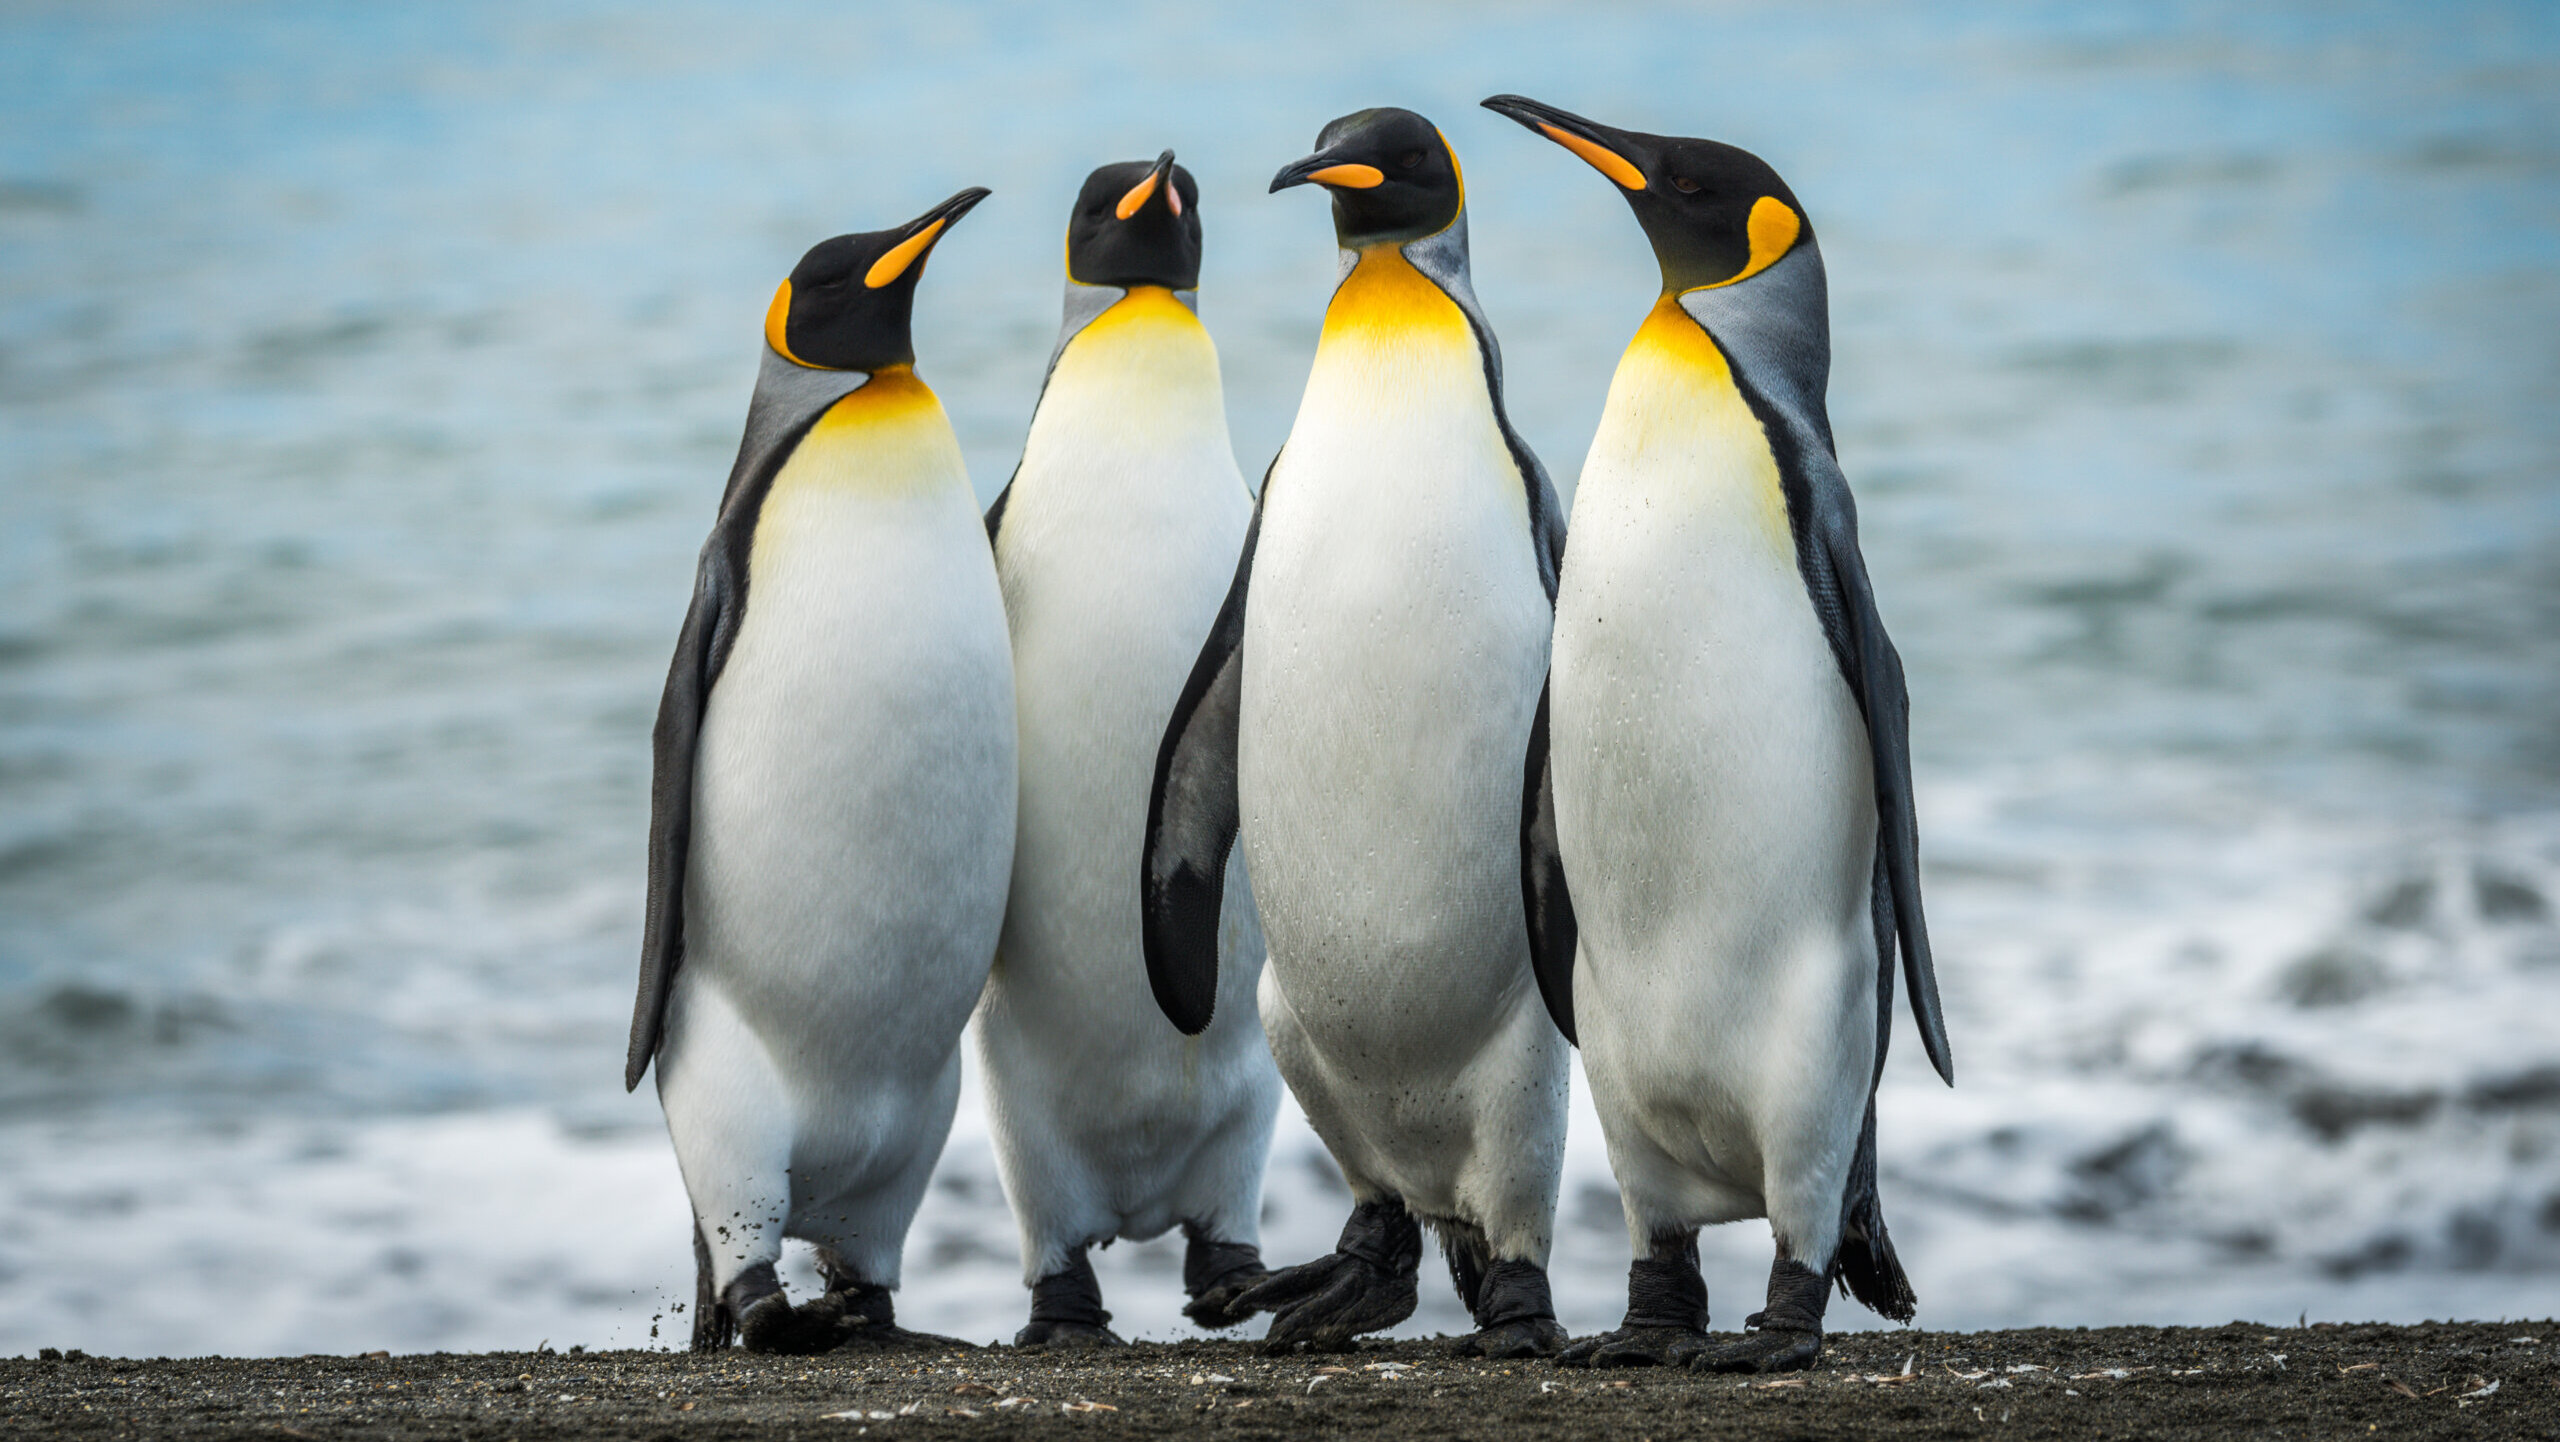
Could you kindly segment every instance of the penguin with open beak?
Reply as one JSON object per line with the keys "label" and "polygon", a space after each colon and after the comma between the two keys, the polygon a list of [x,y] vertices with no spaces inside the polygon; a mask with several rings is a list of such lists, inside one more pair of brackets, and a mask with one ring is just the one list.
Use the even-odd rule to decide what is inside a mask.
{"label": "penguin with open beak", "polygon": [[1186,1033],[1212,1026],[1226,1002],[1217,943],[1228,857],[1240,834],[1268,944],[1259,1011],[1281,1072],[1347,1180],[1356,1205],[1333,1254],[1274,1273],[1235,1305],[1275,1313],[1266,1346],[1338,1349],[1413,1312],[1423,1224],[1436,1229],[1477,1328],[1460,1349],[1489,1357],[1547,1355],[1563,1344],[1545,1276],[1566,1126],[1567,1048],[1539,1005],[1519,896],[1519,780],[1545,669],[1562,526],[1553,487],[1504,414],[1499,353],[1469,280],[1463,181],[1455,154],[1428,119],[1388,107],[1342,117],[1323,128],[1316,152],[1280,170],[1273,191],[1311,183],[1328,193],[1341,265],[1295,424],[1270,469],[1231,589],[1177,703],[1155,770],[1143,871],[1146,959],[1158,1003]]}
{"label": "penguin with open beak", "polygon": [[[1483,103],[1581,158],[1617,187],[1653,244],[1663,286],[1619,365],[1577,489],[1574,556],[1558,597],[1545,746],[1530,758],[1528,895],[1541,985],[1560,1027],[1577,1038],[1625,1207],[1634,1254],[1624,1326],[1566,1351],[1564,1361],[1606,1365],[1677,1363],[1728,1371],[1802,1369],[1819,1358],[1825,1303],[1835,1282],[1882,1315],[1907,1321],[1915,1304],[1878,1203],[1874,1094],[1887,1047],[1897,947],[1923,1045],[1941,1075],[1953,1075],[1921,905],[1904,672],[1877,610],[1825,409],[1830,350],[1823,266],[1805,210],[1771,166],[1728,144],[1618,130],[1516,95]],[[1766,1216],[1777,1247],[1765,1301],[1738,1342],[1713,1343],[1695,1240],[1701,1225]]]}

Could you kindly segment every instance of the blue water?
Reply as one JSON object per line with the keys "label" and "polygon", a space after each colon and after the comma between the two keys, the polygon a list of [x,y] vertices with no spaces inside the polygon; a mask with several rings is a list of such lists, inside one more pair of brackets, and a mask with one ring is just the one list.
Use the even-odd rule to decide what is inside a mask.
{"label": "blue water", "polygon": [[[1964,1087],[1944,1094],[1905,1049],[1886,1085],[1887,1202],[1931,1322],[2520,1313],[2560,1278],[2560,14],[2542,5],[1312,7],[1050,13],[1035,6],[297,5],[25,7],[0,18],[0,1156],[0,1342],[175,1351],[640,1339],[652,1298],[683,1283],[683,1225],[652,1104],[615,1086],[636,943],[650,715],[698,545],[736,440],[770,288],[812,240],[905,218],[967,183],[997,192],[936,253],[915,331],[984,496],[1010,471],[1055,326],[1062,216],[1089,166],[1175,147],[1202,183],[1205,317],[1222,344],[1240,463],[1255,475],[1287,429],[1334,263],[1323,205],[1264,185],[1334,114],[1391,102],[1431,114],[1467,164],[1479,291],[1506,347],[1513,418],[1567,488],[1654,277],[1640,234],[1600,180],[1473,102],[1512,89],[1626,125],[1743,143],[1777,164],[1812,212],[1834,287],[1835,416],[1883,606],[1910,666],[1931,901]],[[1020,1305],[981,1133],[966,1116],[911,1256],[908,1315],[995,1336]],[[1611,1322],[1624,1248],[1599,1152],[1577,1133],[1557,1286],[1576,1328]],[[1295,1129],[1273,1164],[1273,1250],[1322,1246],[1339,1214]],[[1161,1256],[1122,1248],[1106,1270],[1123,1314],[1174,1331]],[[1738,1227],[1709,1260],[1720,1297],[1755,1288],[1763,1240]]]}

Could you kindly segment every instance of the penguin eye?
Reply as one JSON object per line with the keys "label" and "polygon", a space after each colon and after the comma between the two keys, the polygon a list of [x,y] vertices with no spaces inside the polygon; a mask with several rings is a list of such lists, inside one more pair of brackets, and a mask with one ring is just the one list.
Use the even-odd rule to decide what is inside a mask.
{"label": "penguin eye", "polygon": [[1675,177],[1672,182],[1674,188],[1685,194],[1696,194],[1700,189],[1699,183],[1686,177]]}
{"label": "penguin eye", "polygon": [[1405,152],[1399,159],[1400,168],[1409,169],[1415,168],[1423,161],[1425,152],[1421,149],[1417,148]]}

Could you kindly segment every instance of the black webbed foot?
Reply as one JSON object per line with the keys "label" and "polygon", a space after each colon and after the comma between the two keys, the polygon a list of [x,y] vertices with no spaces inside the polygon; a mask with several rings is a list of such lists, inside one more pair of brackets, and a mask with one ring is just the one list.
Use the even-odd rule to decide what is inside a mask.
{"label": "black webbed foot", "polygon": [[1688,1364],[1694,1370],[1724,1373],[1769,1373],[1804,1370],[1814,1365],[1822,1353],[1822,1333],[1764,1330],[1747,1333],[1735,1342],[1710,1347],[1696,1354]]}
{"label": "black webbed foot", "polygon": [[1567,1344],[1567,1335],[1554,1316],[1548,1280],[1542,1268],[1526,1260],[1496,1260],[1484,1268],[1471,1303],[1479,1331],[1460,1341],[1454,1349],[1456,1355],[1500,1359],[1554,1356]]}
{"label": "black webbed foot", "polygon": [[1709,1335],[1701,1329],[1677,1326],[1622,1326],[1616,1330],[1573,1343],[1556,1356],[1561,1366],[1596,1367],[1684,1366],[1712,1345]]}
{"label": "black webbed foot", "polygon": [[804,1355],[829,1350],[836,1342],[832,1316],[813,1318],[791,1304],[770,1263],[759,1263],[745,1269],[721,1291],[721,1304],[736,1321],[739,1337],[746,1349],[753,1352]]}
{"label": "black webbed foot", "polygon": [[1018,1347],[1027,1348],[1037,1347],[1054,1350],[1083,1350],[1122,1347],[1127,1345],[1125,1340],[1105,1326],[1073,1321],[1034,1320],[1018,1331],[1013,1343]]}
{"label": "black webbed foot", "polygon": [[1203,1328],[1218,1329],[1237,1325],[1253,1315],[1252,1310],[1236,1306],[1238,1299],[1270,1276],[1255,1246],[1211,1240],[1204,1232],[1186,1226],[1185,1288],[1190,1300],[1184,1309],[1185,1316]]}
{"label": "black webbed foot", "polygon": [[1452,1349],[1454,1355],[1499,1360],[1555,1356],[1565,1347],[1569,1336],[1554,1318],[1521,1319],[1485,1328],[1459,1341]]}
{"label": "black webbed foot", "polygon": [[1333,1254],[1273,1273],[1234,1298],[1229,1308],[1242,1313],[1269,1311],[1276,1313],[1264,1344],[1266,1354],[1283,1355],[1302,1344],[1319,1351],[1348,1351],[1357,1335],[1391,1327],[1412,1315],[1418,1303],[1417,1276],[1421,1250],[1420,1229],[1398,1201],[1361,1203],[1354,1211]]}
{"label": "black webbed foot", "polygon": [[1695,1231],[1656,1232],[1651,1239],[1653,1256],[1632,1261],[1629,1271],[1627,1314],[1617,1330],[1573,1344],[1557,1357],[1560,1365],[1603,1367],[1628,1366],[1681,1366],[1712,1345],[1706,1330],[1709,1318],[1707,1289],[1698,1268]]}
{"label": "black webbed foot", "polygon": [[1805,1370],[1820,1358],[1822,1347],[1822,1320],[1830,1290],[1829,1280],[1803,1263],[1782,1257],[1772,1267],[1766,1308],[1745,1319],[1746,1333],[1740,1340],[1702,1350],[1688,1363],[1695,1371],[1763,1373]]}
{"label": "black webbed foot", "polygon": [[1067,1349],[1087,1349],[1126,1346],[1125,1340],[1109,1330],[1110,1313],[1102,1308],[1100,1288],[1084,1245],[1071,1250],[1065,1266],[1033,1283],[1030,1322],[1015,1335],[1016,1346]]}

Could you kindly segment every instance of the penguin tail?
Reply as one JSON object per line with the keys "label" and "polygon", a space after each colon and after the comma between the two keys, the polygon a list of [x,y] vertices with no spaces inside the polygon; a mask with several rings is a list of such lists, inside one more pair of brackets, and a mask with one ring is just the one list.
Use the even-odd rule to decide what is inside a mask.
{"label": "penguin tail", "polygon": [[710,1252],[697,1224],[694,1233],[694,1249],[697,1266],[697,1283],[689,1350],[696,1353],[712,1353],[726,1351],[735,1342],[736,1322],[721,1299],[715,1283]]}
{"label": "penguin tail", "polygon": [[1916,1312],[1916,1298],[1894,1250],[1881,1211],[1877,1185],[1876,1123],[1875,1106],[1871,1095],[1844,1200],[1841,1237],[1830,1268],[1831,1280],[1865,1307],[1895,1322],[1909,1322]]}
{"label": "penguin tail", "polygon": [[1449,1270],[1453,1286],[1462,1302],[1472,1314],[1478,1309],[1485,1277],[1493,1262],[1489,1240],[1481,1229],[1462,1221],[1425,1218],[1423,1223],[1439,1239]]}

